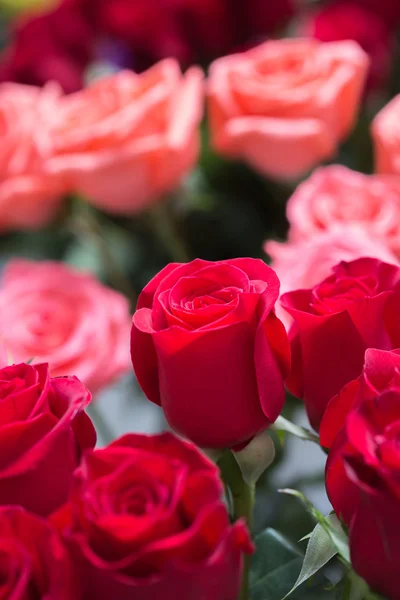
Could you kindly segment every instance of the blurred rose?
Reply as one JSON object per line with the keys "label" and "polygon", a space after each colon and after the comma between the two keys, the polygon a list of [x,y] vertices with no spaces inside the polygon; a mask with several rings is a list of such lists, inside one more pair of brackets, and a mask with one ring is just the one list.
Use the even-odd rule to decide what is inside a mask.
{"label": "blurred rose", "polygon": [[120,294],[102,285],[91,275],[78,272],[61,263],[53,262],[36,262],[24,260],[12,260],[5,268],[0,289],[0,328],[3,342],[15,361],[25,361],[34,357],[36,361],[49,363],[52,376],[65,375],[76,375],[85,383],[93,394],[130,368],[129,341],[130,318],[127,300]]}
{"label": "blurred rose", "polygon": [[377,175],[368,176],[339,165],[334,165],[317,169],[306,181],[300,184],[288,202],[286,211],[290,225],[289,240],[309,240],[316,234],[331,229],[334,225],[349,224],[358,225],[376,239],[396,253],[400,255],[400,180],[394,177],[384,177]]}
{"label": "blurred rose", "polygon": [[0,505],[13,504],[24,506],[28,510],[45,516],[51,513],[67,500],[74,470],[79,465],[83,451],[93,448],[96,442],[96,433],[90,420],[84,411],[91,399],[91,395],[85,386],[77,379],[73,377],[49,378],[48,364],[38,364],[30,365],[23,363],[1,368],[0,376]]}
{"label": "blurred rose", "polygon": [[380,87],[386,83],[390,75],[394,38],[385,21],[377,14],[351,0],[339,0],[339,1],[320,6],[317,10],[309,14],[304,23],[302,29],[304,34],[312,36],[324,42],[330,42],[344,40],[354,40],[362,47],[369,56],[371,65],[367,82],[367,86],[372,89]]}
{"label": "blurred rose", "polygon": [[390,29],[395,29],[400,22],[400,4],[398,0],[352,0],[357,4],[362,7],[369,10],[383,19]]}
{"label": "blurred rose", "polygon": [[294,12],[293,0],[279,0],[279,2],[265,2],[265,0],[230,0],[159,0],[152,2],[145,0],[80,0],[90,21],[99,33],[104,33],[124,42],[132,51],[134,64],[151,64],[163,58],[172,57],[177,59],[185,66],[198,60],[203,62],[233,51],[242,45],[256,42],[275,32],[288,21]]}
{"label": "blurred rose", "polygon": [[[310,288],[330,275],[333,266],[341,261],[350,261],[365,256],[370,256],[389,263],[398,264],[397,260],[383,241],[378,240],[362,227],[350,224],[334,224],[331,228],[313,233],[310,237],[299,240],[282,243],[274,241],[267,241],[264,246],[264,250],[272,259],[271,266],[277,274],[281,283],[281,294],[298,289]],[[283,321],[287,328],[292,322],[292,317],[277,302],[277,314]]]}
{"label": "blurred rose", "polygon": [[13,43],[5,52],[0,67],[0,81],[12,81],[34,85],[42,85],[51,80],[58,81],[65,92],[72,92],[81,88],[83,84],[83,73],[92,55],[93,32],[81,14],[76,0],[65,0],[60,6],[53,10],[40,15],[19,21],[16,26]]}
{"label": "blurred rose", "polygon": [[26,512],[21,507],[13,506],[0,507],[0,549],[1,563],[0,596],[1,600],[63,600],[80,599],[80,594],[76,586],[77,582],[73,574],[71,560],[55,529],[48,522]]}
{"label": "blurred rose", "polygon": [[57,86],[50,84],[43,89],[11,83],[0,84],[0,231],[19,229],[36,229],[50,221],[59,210],[64,189],[62,178],[55,174],[49,174],[46,170],[46,163],[50,154],[50,130],[61,92]]}
{"label": "blurred rose", "polygon": [[104,78],[85,90],[63,98],[52,138],[55,157],[48,164],[49,172],[64,177],[69,186],[97,206],[112,213],[131,214],[138,212],[177,186],[184,175],[195,165],[199,150],[199,133],[198,128],[202,115],[202,71],[194,66],[182,77],[177,61],[171,59],[163,61],[141,75],[126,71]]}
{"label": "blurred rose", "polygon": [[320,162],[334,155],[340,142],[349,134],[357,113],[368,65],[367,55],[354,41],[323,43],[310,39],[285,40],[271,41],[247,52],[222,58],[214,62],[210,68],[209,101],[211,135],[212,143],[217,151],[233,158],[242,158],[263,174],[277,178],[297,178]]}
{"label": "blurred rose", "polygon": [[400,94],[392,99],[378,114],[372,123],[371,130],[374,142],[375,160],[375,165],[377,172],[400,175]]}
{"label": "blurred rose", "polygon": [[221,500],[222,490],[218,469],[193,445],[168,433],[155,436],[132,434],[120,438],[104,449],[86,453],[81,469],[76,470],[69,502],[54,515],[54,520],[63,534],[84,585],[84,599],[101,600],[234,600],[238,598],[243,555],[252,553],[252,546],[244,522],[240,520],[231,525],[226,508]]}

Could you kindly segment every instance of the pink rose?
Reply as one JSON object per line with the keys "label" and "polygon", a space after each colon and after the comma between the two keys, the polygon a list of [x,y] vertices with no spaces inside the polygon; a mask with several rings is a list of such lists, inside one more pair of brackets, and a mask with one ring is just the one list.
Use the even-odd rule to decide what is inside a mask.
{"label": "pink rose", "polygon": [[215,61],[210,67],[209,98],[210,122],[212,142],[217,151],[233,158],[241,158],[265,175],[280,178],[297,178],[320,162],[334,155],[340,142],[349,134],[356,116],[363,89],[369,61],[364,51],[353,41],[321,43],[313,39],[284,39],[277,41],[269,41],[247,52],[225,57]]}
{"label": "pink rose", "polygon": [[400,94],[392,99],[378,114],[375,118],[371,127],[371,131],[374,142],[375,159],[376,171],[380,173],[396,174],[400,174],[400,125]]}
{"label": "pink rose", "polygon": [[52,134],[55,157],[50,162],[48,171],[65,177],[69,187],[99,207],[112,213],[131,214],[138,212],[178,185],[183,176],[195,165],[199,150],[199,137],[198,126],[202,116],[202,71],[194,66],[182,77],[177,61],[167,58],[141,75],[126,71],[101,79],[88,88],[62,99],[55,129]]}
{"label": "pink rose", "polygon": [[53,218],[60,207],[61,196],[64,191],[60,177],[56,174],[49,174],[46,170],[46,162],[50,154],[50,127],[61,92],[57,85],[49,84],[44,89],[11,83],[2,83],[0,89],[0,230],[27,229],[36,229],[47,223]]}
{"label": "pink rose", "polygon": [[[271,266],[277,274],[281,283],[281,294],[298,289],[304,289],[311,288],[330,275],[333,266],[342,261],[349,261],[366,256],[376,258],[389,263],[398,264],[397,259],[383,242],[372,237],[370,233],[360,226],[349,224],[336,224],[330,229],[313,234],[312,237],[281,243],[274,241],[267,241],[264,246],[264,250],[272,259]],[[278,302],[276,306],[277,314],[287,327],[292,323],[292,319]]]}
{"label": "pink rose", "polygon": [[340,165],[333,165],[318,169],[304,182],[299,185],[287,204],[287,217],[290,224],[289,238],[294,241],[307,239],[336,225],[347,224],[359,225],[375,239],[380,240],[395,252],[400,254],[400,181],[393,177],[384,177],[377,175],[370,176],[359,173]]}
{"label": "pink rose", "polygon": [[75,271],[61,263],[15,260],[6,265],[0,289],[0,328],[2,339],[14,362],[23,362],[35,357],[35,362],[48,362],[52,376],[75,375],[85,383],[93,394],[129,369],[129,342],[130,318],[127,300],[120,294],[102,285],[90,275]]}

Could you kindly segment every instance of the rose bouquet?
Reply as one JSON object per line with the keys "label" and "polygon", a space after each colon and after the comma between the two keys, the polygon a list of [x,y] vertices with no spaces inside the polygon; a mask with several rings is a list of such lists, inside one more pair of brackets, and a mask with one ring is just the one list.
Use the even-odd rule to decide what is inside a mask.
{"label": "rose bouquet", "polygon": [[0,93],[0,600],[400,600],[400,90],[395,71],[400,55],[396,37],[400,23],[398,0],[334,0],[313,3],[197,0],[69,0],[13,3],[1,0]]}

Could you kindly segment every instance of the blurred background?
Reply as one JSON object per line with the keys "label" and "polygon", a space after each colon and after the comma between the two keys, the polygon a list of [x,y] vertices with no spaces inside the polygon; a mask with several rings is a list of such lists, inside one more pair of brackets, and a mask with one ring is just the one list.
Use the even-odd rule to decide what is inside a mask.
{"label": "blurred background", "polygon": [[[266,40],[297,36],[310,36],[324,42],[352,39],[358,42],[370,57],[371,65],[356,126],[333,160],[364,173],[373,172],[373,154],[368,125],[378,111],[400,90],[398,26],[400,22],[399,0],[334,0],[330,1],[272,0],[58,0],[0,0],[0,81],[40,86],[56,80],[66,94],[73,94],[99,78],[126,69],[141,73],[164,58],[176,58],[184,72],[193,64],[200,65],[207,73],[210,63],[221,56],[244,51]],[[212,260],[249,256],[270,260],[264,249],[265,240],[285,241],[287,234],[286,204],[298,182],[272,181],[241,162],[225,159],[211,149],[207,113],[201,121],[201,148],[198,162],[175,189],[131,215],[116,214],[86,201],[82,195],[66,194],[61,208],[54,219],[39,228],[3,227],[0,237],[0,258],[2,267],[11,259],[22,257],[37,260],[56,260],[89,272],[105,284],[126,295],[133,313],[138,294],[153,275],[169,262],[189,260],[196,257]],[[256,517],[257,529],[271,525],[297,541],[311,530],[312,523],[299,502],[274,491],[278,487],[292,487],[304,491],[325,515],[330,509],[323,487],[324,454],[317,446],[291,438],[276,438],[277,460],[260,480]],[[100,432],[100,442],[128,431],[156,432],[166,427],[162,412],[144,398],[132,372],[128,372],[112,385],[100,391],[95,401],[108,430]],[[284,416],[308,426],[301,403],[288,397]],[[5,179],[0,145],[0,185]],[[7,135],[0,118],[0,137]]]}

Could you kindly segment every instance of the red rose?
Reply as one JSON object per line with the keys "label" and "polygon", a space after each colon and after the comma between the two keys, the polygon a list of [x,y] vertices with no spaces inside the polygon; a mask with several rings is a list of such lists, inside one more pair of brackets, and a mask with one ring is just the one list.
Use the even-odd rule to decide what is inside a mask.
{"label": "red rose", "polygon": [[31,365],[22,363],[0,369],[0,504],[20,504],[28,510],[43,515],[47,515],[62,504],[67,498],[73,472],[79,463],[82,450],[95,447],[96,435],[90,420],[83,411],[91,399],[89,391],[74,377],[50,378],[47,364]]}
{"label": "red rose", "polygon": [[84,598],[100,600],[160,600],[236,600],[240,583],[242,552],[250,553],[252,548],[245,525],[239,521],[231,527],[225,505],[220,501],[222,491],[217,468],[191,444],[167,433],[156,436],[133,434],[124,436],[104,449],[87,453],[76,472],[69,503],[53,517],[62,532],[78,567],[81,581],[85,582]]}
{"label": "red rose", "polygon": [[284,404],[284,377],[289,365],[289,351],[285,329],[275,314],[274,306],[279,294],[279,281],[275,273],[259,259],[239,258],[215,263],[198,259],[188,264],[170,264],[151,280],[141,293],[133,320],[131,347],[133,365],[139,382],[148,398],[162,407],[171,426],[203,448],[231,447],[246,442],[277,419]]}
{"label": "red rose", "polygon": [[77,600],[79,596],[75,584],[70,558],[57,533],[49,523],[34,515],[28,513],[20,507],[0,507],[0,564],[1,568],[0,587],[0,598],[6,600],[69,600],[73,598]]}
{"label": "red rose", "polygon": [[384,20],[377,14],[353,0],[343,0],[322,6],[310,19],[305,25],[306,31],[321,41],[330,42],[350,39],[358,42],[370,57],[371,63],[367,86],[372,89],[380,87],[386,83],[390,75],[394,41],[392,34]]}
{"label": "red rose", "polygon": [[360,378],[347,386],[347,390],[332,400],[324,417],[322,443],[329,443],[340,425],[340,420],[344,424],[337,434],[329,455],[326,468],[326,484],[328,495],[337,514],[349,527],[351,561],[356,571],[377,591],[384,594],[389,600],[398,600],[400,585],[400,546],[399,542],[400,526],[400,447],[399,443],[400,427],[400,351],[388,352],[372,349],[366,352],[364,369]]}
{"label": "red rose", "polygon": [[400,270],[397,266],[388,264],[372,258],[362,258],[349,262],[343,262],[333,268],[333,275],[311,289],[294,291],[283,295],[281,299],[282,305],[293,318],[294,322],[289,335],[292,347],[293,367],[288,386],[292,393],[304,399],[311,424],[314,428],[318,429],[328,402],[347,383],[358,376],[362,369],[365,350],[370,347],[389,349],[393,347],[384,323],[386,306],[400,277]]}
{"label": "red rose", "polygon": [[92,56],[92,48],[93,32],[75,5],[67,0],[53,11],[21,21],[15,30],[13,43],[4,55],[3,60],[0,64],[0,81],[13,81],[33,85],[42,85],[48,81],[53,80],[58,81],[65,92],[74,92],[82,87],[84,71]]}

